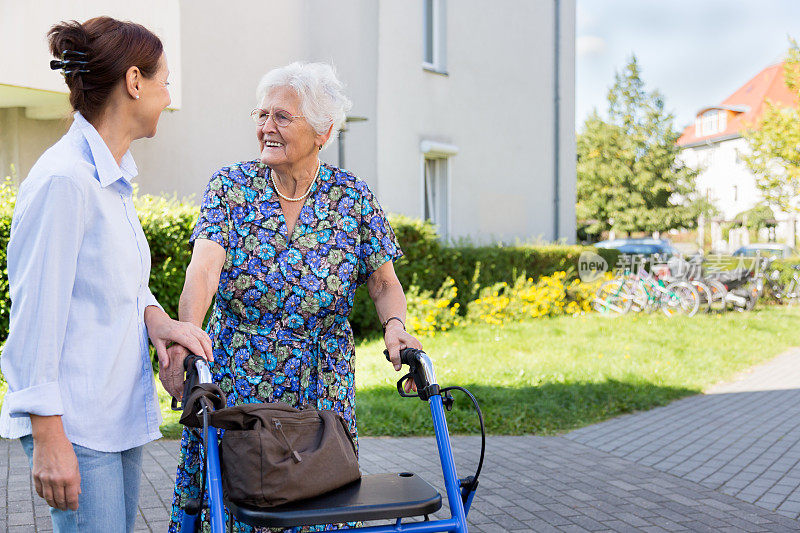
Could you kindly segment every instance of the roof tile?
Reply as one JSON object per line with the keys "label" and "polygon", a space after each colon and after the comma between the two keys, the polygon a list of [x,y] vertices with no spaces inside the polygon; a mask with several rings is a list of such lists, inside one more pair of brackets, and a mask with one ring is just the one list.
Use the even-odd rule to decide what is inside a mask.
{"label": "roof tile", "polygon": [[736,108],[743,107],[749,110],[742,112],[734,112],[733,116],[729,116],[725,130],[706,136],[696,136],[695,124],[686,127],[676,144],[683,146],[703,141],[709,141],[738,134],[743,130],[750,128],[758,123],[766,108],[766,100],[789,107],[798,108],[797,98],[786,86],[784,78],[784,62],[766,68],[749,81],[718,105],[704,107],[697,115],[710,109],[728,108],[732,107]]}

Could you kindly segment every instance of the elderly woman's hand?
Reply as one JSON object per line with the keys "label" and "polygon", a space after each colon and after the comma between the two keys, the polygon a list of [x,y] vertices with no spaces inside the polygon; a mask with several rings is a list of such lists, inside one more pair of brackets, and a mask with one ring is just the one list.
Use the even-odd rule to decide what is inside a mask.
{"label": "elderly woman's hand", "polygon": [[190,353],[188,349],[178,344],[174,344],[166,350],[167,355],[164,361],[159,356],[159,378],[164,388],[170,395],[179,400],[182,400],[183,386],[185,375],[183,364],[184,359]]}
{"label": "elderly woman's hand", "polygon": [[[150,339],[158,354],[160,372],[167,372],[163,375],[168,376],[169,389],[162,377],[162,382],[169,393],[180,399],[180,394],[174,394],[178,388],[182,393],[183,357],[189,352],[202,356],[209,361],[213,361],[212,344],[209,336],[204,330],[197,326],[188,322],[180,322],[172,319],[162,310],[155,306],[148,306],[145,311],[144,319]],[[185,349],[185,353],[173,346],[168,354],[167,343],[172,343]],[[180,386],[176,388],[174,384],[180,373]]]}
{"label": "elderly woman's hand", "polygon": [[[400,350],[408,347],[422,350],[422,345],[419,340],[405,330],[400,322],[396,321],[390,321],[386,326],[384,334],[384,339],[386,347],[389,352],[390,359],[396,371],[400,371],[402,366],[400,360]],[[416,386],[412,380],[407,380],[404,386],[406,392],[416,390]]]}

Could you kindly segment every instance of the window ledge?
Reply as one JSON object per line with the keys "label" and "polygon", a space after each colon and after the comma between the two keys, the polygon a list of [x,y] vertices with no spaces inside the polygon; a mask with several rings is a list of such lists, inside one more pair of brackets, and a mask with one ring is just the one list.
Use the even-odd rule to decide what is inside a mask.
{"label": "window ledge", "polygon": [[429,72],[447,77],[450,76],[448,72],[431,64],[423,63],[422,66],[423,70]]}
{"label": "window ledge", "polygon": [[458,154],[459,150],[457,146],[440,142],[428,140],[423,140],[420,144],[420,151],[424,154],[429,155],[450,157]]}

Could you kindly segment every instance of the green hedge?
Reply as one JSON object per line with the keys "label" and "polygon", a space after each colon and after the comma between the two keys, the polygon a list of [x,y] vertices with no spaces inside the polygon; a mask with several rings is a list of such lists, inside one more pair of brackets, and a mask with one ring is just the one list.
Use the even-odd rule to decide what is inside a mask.
{"label": "green hedge", "polygon": [[[396,264],[396,270],[404,288],[413,284],[424,290],[437,291],[448,276],[455,280],[461,309],[466,310],[466,303],[476,295],[477,288],[501,281],[512,282],[520,275],[536,278],[559,271],[575,272],[578,257],[582,251],[592,249],[584,246],[546,245],[490,246],[443,246],[431,224],[396,214],[389,218],[405,255]],[[178,302],[191,252],[188,240],[198,213],[196,206],[176,199],[145,195],[136,197],[136,207],[151,249],[152,259],[150,288],[171,317],[177,316]],[[4,268],[0,280],[0,341],[7,337],[10,305],[5,257],[15,196],[13,187],[7,184],[0,186],[0,259]],[[350,319],[357,336],[362,337],[380,332],[380,325],[365,286],[357,291],[355,305]],[[616,251],[598,250],[612,267],[618,258]]]}
{"label": "green hedge", "polygon": [[[390,221],[405,255],[396,262],[396,271],[403,286],[407,288],[413,284],[421,289],[436,292],[448,277],[454,279],[458,293],[456,300],[460,305],[461,312],[466,312],[466,303],[476,297],[479,288],[499,282],[513,283],[519,276],[524,275],[535,279],[561,271],[567,271],[572,278],[576,276],[578,258],[583,251],[590,250],[602,256],[612,269],[616,263],[619,253],[615,250],[609,250],[577,245],[502,245],[483,246],[473,245],[443,246],[431,223],[399,215],[392,215]],[[361,287],[356,294],[356,300],[350,321],[357,335],[366,336],[380,332],[377,315],[365,287]]]}
{"label": "green hedge", "polygon": [[188,203],[179,201],[175,198],[168,198],[145,195],[137,198],[136,207],[144,232],[147,237],[151,252],[151,271],[149,285],[153,293],[168,314],[173,317],[177,317],[179,297],[183,287],[185,272],[191,257],[190,237],[198,216],[198,208]]}

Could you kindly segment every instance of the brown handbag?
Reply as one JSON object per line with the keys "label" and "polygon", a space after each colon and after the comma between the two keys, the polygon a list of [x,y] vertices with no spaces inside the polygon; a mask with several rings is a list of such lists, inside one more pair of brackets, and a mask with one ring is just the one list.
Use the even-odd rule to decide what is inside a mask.
{"label": "brown handbag", "polygon": [[[344,420],[337,412],[306,407],[298,410],[282,402],[269,403],[253,403],[219,409],[209,413],[209,425],[225,430],[221,441],[220,452],[223,491],[226,499],[235,503],[259,507],[271,507],[316,496],[340,487],[361,478],[354,440]],[[186,407],[196,405],[200,397],[208,398],[214,406],[225,405],[225,394],[214,384],[201,384],[192,388]],[[196,408],[185,409],[180,422],[189,426],[202,427]]]}

